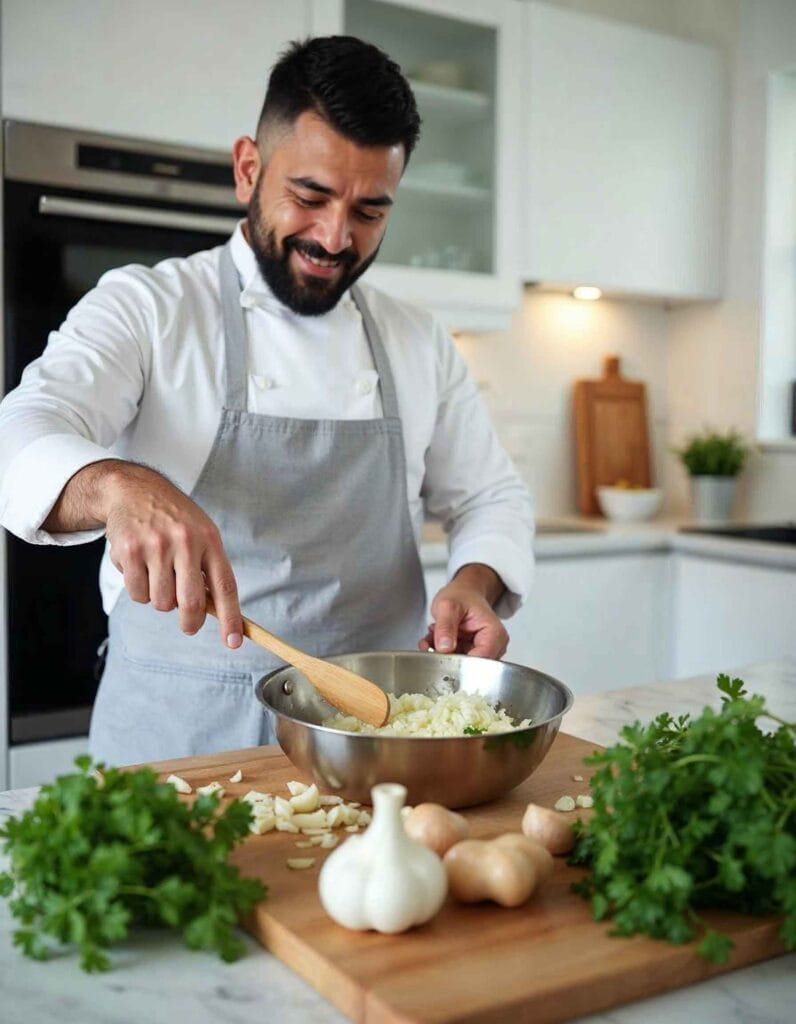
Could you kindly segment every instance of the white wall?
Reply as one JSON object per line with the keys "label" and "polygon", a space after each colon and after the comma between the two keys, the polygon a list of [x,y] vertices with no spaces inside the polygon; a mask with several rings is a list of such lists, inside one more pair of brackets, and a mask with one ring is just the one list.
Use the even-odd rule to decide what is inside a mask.
{"label": "white wall", "polygon": [[619,354],[624,376],[646,381],[655,479],[659,479],[670,456],[666,453],[666,313],[660,306],[610,301],[582,302],[559,294],[540,294],[528,288],[509,332],[458,337],[458,346],[481,387],[499,433],[519,469],[531,487],[538,515],[545,517],[575,511],[576,499],[571,405],[573,380],[601,376],[604,355]]}
{"label": "white wall", "polygon": [[[766,90],[768,72],[796,67],[796,0],[575,0],[547,0],[557,6],[617,19],[713,45],[725,51],[733,68],[733,107],[728,199],[726,294],[723,301],[670,309],[628,302],[583,303],[528,291],[510,332],[459,339],[460,349],[483,388],[504,441],[533,490],[540,516],[575,512],[572,430],[569,405],[574,378],[599,375],[602,355],[615,351],[622,356],[625,375],[646,381],[649,393],[655,478],[666,490],[666,511],[679,516],[689,512],[687,475],[669,449],[707,424],[720,429],[736,427],[752,439],[756,434],[758,363],[762,325],[763,220]],[[736,516],[763,519],[796,518],[796,445],[757,453],[742,480]]]}

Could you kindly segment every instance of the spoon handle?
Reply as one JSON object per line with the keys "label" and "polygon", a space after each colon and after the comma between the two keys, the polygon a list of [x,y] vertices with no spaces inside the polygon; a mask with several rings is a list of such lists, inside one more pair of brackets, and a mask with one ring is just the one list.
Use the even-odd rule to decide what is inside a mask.
{"label": "spoon handle", "polygon": [[[243,633],[255,643],[299,669],[327,702],[342,711],[377,727],[385,725],[389,717],[390,707],[388,695],[373,683],[346,669],[311,655],[293,646],[247,617],[242,616]],[[217,617],[217,613],[209,592],[206,597],[207,612]]]}

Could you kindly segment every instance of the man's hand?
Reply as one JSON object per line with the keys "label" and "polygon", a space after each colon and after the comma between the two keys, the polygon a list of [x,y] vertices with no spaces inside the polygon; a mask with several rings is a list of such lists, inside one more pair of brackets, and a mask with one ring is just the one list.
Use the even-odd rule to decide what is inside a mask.
{"label": "man's hand", "polygon": [[460,653],[474,656],[498,659],[505,653],[509,638],[507,631],[492,608],[506,588],[500,578],[488,565],[468,564],[460,569],[452,581],[438,591],[432,602],[431,611],[435,621],[430,624],[427,634],[419,641],[418,648],[426,652],[431,648],[441,653]]}
{"label": "man's hand", "polygon": [[89,465],[71,477],[43,526],[51,532],[64,532],[105,526],[112,564],[123,574],[125,587],[133,601],[152,604],[157,610],[168,611],[178,607],[181,629],[191,636],[203,625],[206,615],[206,589],[210,591],[218,614],[222,639],[230,649],[242,644],[242,622],[235,578],[216,525],[190,498],[153,469],[118,460],[108,460]]}

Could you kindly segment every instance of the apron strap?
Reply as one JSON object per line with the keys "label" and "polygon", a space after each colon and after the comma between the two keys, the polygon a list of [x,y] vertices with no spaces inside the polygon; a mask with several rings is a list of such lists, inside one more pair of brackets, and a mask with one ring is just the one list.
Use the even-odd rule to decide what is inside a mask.
{"label": "apron strap", "polygon": [[399,408],[393,375],[387,353],[382,340],[381,333],[374,319],[358,285],[354,285],[351,289],[351,294],[362,317],[363,325],[373,360],[379,379],[383,414],[384,418],[399,418]]}
{"label": "apron strap", "polygon": [[224,361],[225,373],[225,408],[232,410],[245,411],[247,407],[246,366],[246,336],[243,310],[240,304],[241,285],[237,269],[231,254],[231,245],[228,241],[221,250],[219,270],[225,357]]}

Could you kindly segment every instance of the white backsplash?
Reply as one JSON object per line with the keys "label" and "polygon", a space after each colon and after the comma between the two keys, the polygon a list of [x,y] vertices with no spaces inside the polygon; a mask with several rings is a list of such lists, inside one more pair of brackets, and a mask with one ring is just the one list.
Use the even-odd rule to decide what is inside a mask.
{"label": "white backsplash", "polygon": [[601,376],[603,358],[612,353],[620,356],[623,376],[646,383],[654,479],[668,490],[671,475],[682,472],[668,449],[666,406],[666,363],[667,313],[661,306],[615,301],[583,302],[564,296],[537,292],[529,288],[508,332],[458,336],[457,345],[481,389],[501,439],[533,494],[537,516],[548,517],[576,513],[576,489],[572,407],[574,380]]}

